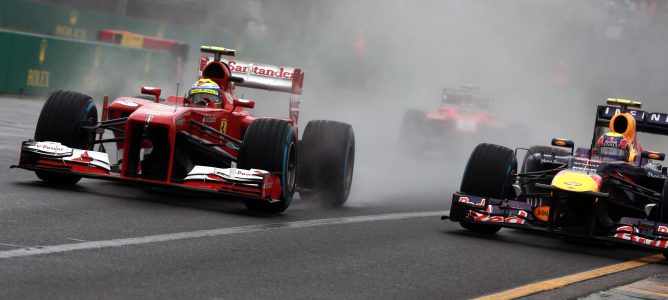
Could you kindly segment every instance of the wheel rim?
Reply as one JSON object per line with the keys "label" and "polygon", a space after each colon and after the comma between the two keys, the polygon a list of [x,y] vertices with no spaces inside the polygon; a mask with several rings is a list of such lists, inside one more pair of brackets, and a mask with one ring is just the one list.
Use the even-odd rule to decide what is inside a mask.
{"label": "wheel rim", "polygon": [[293,141],[288,148],[288,158],[286,168],[286,185],[287,191],[288,196],[294,193],[296,177],[296,169],[295,148],[295,144]]}
{"label": "wheel rim", "polygon": [[345,175],[344,182],[344,189],[347,190],[349,189],[352,183],[353,174],[354,162],[354,155],[353,146],[349,144],[348,148],[346,158],[347,156],[344,177]]}

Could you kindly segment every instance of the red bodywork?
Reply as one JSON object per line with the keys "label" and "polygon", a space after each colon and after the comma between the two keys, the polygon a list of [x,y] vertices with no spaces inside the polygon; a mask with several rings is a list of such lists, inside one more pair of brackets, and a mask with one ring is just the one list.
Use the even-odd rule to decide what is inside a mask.
{"label": "red bodywork", "polygon": [[475,133],[479,131],[481,127],[503,127],[504,125],[496,121],[493,114],[488,111],[480,111],[472,110],[466,111],[463,109],[455,106],[447,105],[443,105],[438,108],[438,112],[434,113],[427,113],[426,118],[431,121],[435,121],[452,122],[455,131],[465,133]]}
{"label": "red bodywork", "polygon": [[[272,174],[262,170],[252,170],[235,169],[238,150],[247,127],[257,118],[244,109],[254,107],[253,101],[236,98],[234,81],[241,85],[243,81],[233,76],[226,63],[219,60],[209,60],[202,57],[199,77],[213,80],[221,86],[223,102],[219,105],[208,107],[192,107],[185,97],[171,96],[160,103],[160,89],[143,87],[142,93],[154,96],[156,100],[131,97],[119,97],[109,104],[105,96],[100,122],[90,130],[98,132],[97,143],[114,143],[117,150],[117,158],[107,157],[106,165],[103,156],[107,155],[104,150],[88,151],[33,141],[24,141],[20,162],[17,167],[35,171],[44,170],[59,172],[93,178],[127,181],[205,191],[234,196],[257,198],[272,201],[279,198],[282,192],[280,174]],[[196,140],[215,152],[222,160],[206,166],[229,165],[229,169],[214,168],[202,174],[183,174],[176,177],[177,134]],[[299,98],[303,81],[303,71],[294,68],[291,78],[287,79],[291,81],[290,116],[288,120],[297,135],[297,121],[299,109]],[[147,170],[142,170],[142,154],[148,151],[155,153],[162,151],[167,173],[159,178],[146,177]],[[261,83],[251,86],[282,91],[271,84]],[[113,138],[102,139],[104,131],[112,131]],[[99,165],[92,164],[88,154],[98,158]]]}
{"label": "red bodywork", "polygon": [[436,133],[454,132],[464,134],[475,134],[497,128],[503,128],[507,125],[497,121],[491,107],[494,96],[479,93],[474,89],[469,88],[457,89],[445,88],[443,91],[441,104],[436,113],[426,113],[426,119],[430,129]]}

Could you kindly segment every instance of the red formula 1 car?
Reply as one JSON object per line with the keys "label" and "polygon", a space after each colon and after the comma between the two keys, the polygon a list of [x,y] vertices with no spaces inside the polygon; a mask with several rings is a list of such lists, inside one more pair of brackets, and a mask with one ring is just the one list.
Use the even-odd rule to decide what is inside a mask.
{"label": "red formula 1 car", "polygon": [[[316,198],[330,205],[341,205],[347,200],[352,181],[355,149],[354,133],[351,126],[340,122],[320,120],[310,121],[305,128],[302,139],[298,140],[299,95],[301,95],[304,73],[299,69],[248,63],[224,58],[222,56],[235,56],[234,50],[217,47],[202,46],[201,51],[213,56],[201,56],[200,78],[185,97],[171,96],[164,100],[160,99],[161,89],[142,87],[142,97],[120,97],[109,104],[105,96],[100,122],[95,104],[89,95],[69,91],[56,91],[50,95],[40,114],[33,140],[23,141],[20,162],[16,167],[33,171],[44,181],[57,184],[76,184],[82,177],[112,180],[214,193],[227,198],[239,198],[252,211],[281,212],[288,208],[296,191],[301,193],[301,199]],[[256,117],[243,108],[254,108],[254,101],[236,98],[235,86],[263,89],[290,93],[290,117],[286,119]],[[105,148],[112,149],[115,144],[116,156],[110,156]]]}
{"label": "red formula 1 car", "polygon": [[[442,95],[441,104],[436,112],[425,112],[414,109],[410,109],[405,112],[401,127],[400,146],[412,154],[416,151],[425,152],[432,150],[440,152],[451,145],[455,145],[459,148],[465,148],[468,141],[473,146],[475,142],[488,139],[503,130],[507,131],[509,124],[498,120],[493,109],[494,95],[479,93],[475,87],[466,86],[460,89],[444,88]],[[513,132],[525,130],[518,127]]]}

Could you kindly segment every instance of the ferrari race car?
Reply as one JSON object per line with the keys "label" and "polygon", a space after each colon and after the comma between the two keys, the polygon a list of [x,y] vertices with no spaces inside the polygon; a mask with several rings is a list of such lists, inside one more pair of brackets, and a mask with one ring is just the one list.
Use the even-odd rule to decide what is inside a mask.
{"label": "ferrari race car", "polygon": [[[507,128],[509,124],[499,121],[495,115],[492,106],[494,99],[493,95],[478,92],[475,87],[467,86],[460,89],[444,88],[442,94],[442,100],[437,112],[429,113],[414,109],[410,109],[405,112],[400,130],[401,136],[399,144],[406,152],[425,151],[429,149],[441,149],[450,145],[457,145],[461,147],[463,143],[492,139],[495,134]],[[517,132],[525,129],[518,128]]]}
{"label": "ferrari race car", "polygon": [[526,150],[521,171],[517,172],[517,152],[502,146],[484,143],[477,146],[469,158],[462,180],[460,190],[453,195],[450,214],[442,218],[461,223],[462,227],[476,232],[494,234],[502,227],[534,230],[555,233],[559,235],[589,238],[609,242],[625,243],[661,251],[665,254],[668,248],[668,182],[666,178],[666,168],[655,162],[664,160],[664,153],[643,150],[636,136],[637,131],[668,136],[668,114],[641,112],[641,102],[621,99],[608,99],[607,105],[598,105],[592,147],[575,149],[572,140],[552,139],[552,146],[533,146]]}
{"label": "ferrari race car", "polygon": [[[341,122],[321,120],[310,121],[305,127],[302,139],[298,140],[299,97],[302,91],[304,73],[299,69],[249,63],[222,57],[235,55],[235,50],[218,47],[201,46],[204,55],[200,59],[199,79],[185,97],[170,96],[163,100],[159,88],[141,87],[142,96],[118,98],[110,103],[105,95],[100,122],[94,101],[87,95],[70,91],[55,91],[48,98],[41,111],[33,139],[23,142],[18,168],[34,171],[39,178],[47,182],[64,185],[75,185],[82,177],[130,182],[145,185],[208,192],[227,198],[241,199],[249,210],[278,213],[286,210],[298,191],[303,199],[317,199],[331,206],[341,205],[347,200],[352,183],[355,149],[355,141],[352,126]],[[254,101],[236,98],[235,86],[291,93],[288,119],[252,116],[246,109],[254,108]],[[108,154],[106,148],[115,149],[116,155]]]}

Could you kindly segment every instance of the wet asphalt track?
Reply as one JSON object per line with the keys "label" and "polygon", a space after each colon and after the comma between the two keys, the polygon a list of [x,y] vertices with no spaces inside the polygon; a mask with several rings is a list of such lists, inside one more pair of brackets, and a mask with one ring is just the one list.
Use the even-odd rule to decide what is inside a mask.
{"label": "wet asphalt track", "polygon": [[[495,237],[481,237],[462,230],[456,223],[442,221],[436,216],[420,216],[395,219],[397,213],[443,211],[449,208],[449,195],[457,184],[441,184],[443,179],[424,180],[401,192],[376,192],[386,186],[406,184],[397,175],[374,180],[367,168],[386,168],[388,174],[403,170],[405,161],[390,168],[381,162],[358,157],[353,194],[345,208],[325,209],[297,201],[284,215],[265,215],[248,213],[241,204],[218,199],[149,193],[130,185],[84,179],[76,188],[66,189],[43,184],[30,172],[8,168],[18,160],[20,141],[32,136],[35,123],[43,102],[39,100],[8,98],[0,99],[0,254],[21,248],[83,243],[137,238],[142,242],[40,255],[0,258],[0,299],[59,298],[133,298],[308,299],[321,298],[454,299],[475,297],[538,281],[580,272],[653,254],[628,248],[584,244],[513,230],[503,230]],[[666,265],[651,265],[533,296],[537,298],[559,298],[580,296],[668,271]],[[156,236],[218,229],[225,234],[157,241]],[[387,215],[382,221],[367,217],[352,219],[347,217]],[[332,218],[328,221],[299,222]]]}

